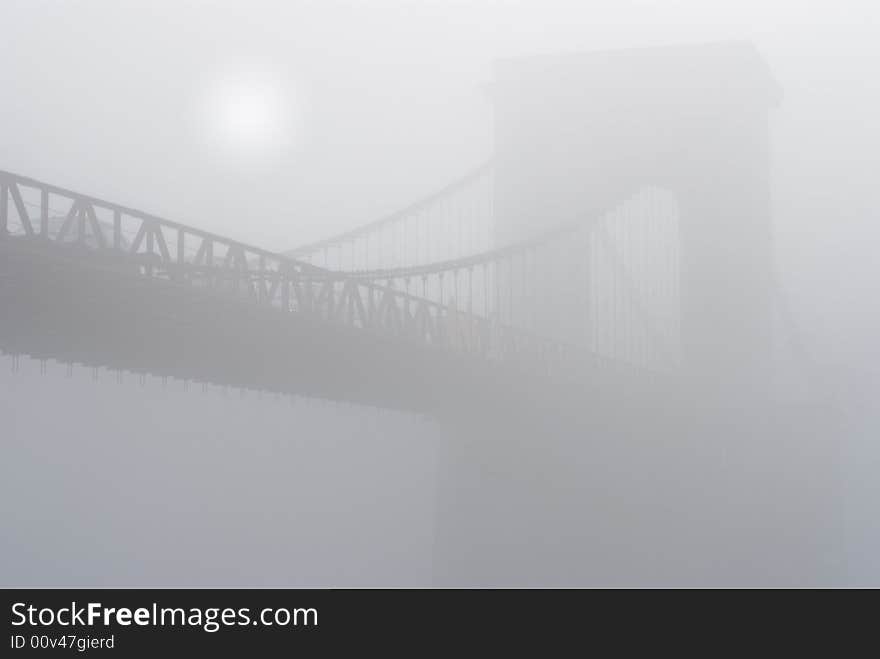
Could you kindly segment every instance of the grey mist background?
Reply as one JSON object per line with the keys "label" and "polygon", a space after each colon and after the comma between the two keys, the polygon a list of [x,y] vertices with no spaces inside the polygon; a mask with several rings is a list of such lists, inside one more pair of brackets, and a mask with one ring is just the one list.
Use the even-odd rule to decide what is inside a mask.
{"label": "grey mist background", "polygon": [[[676,449],[638,448],[654,430],[648,423],[558,433],[547,450],[536,448],[544,437],[498,423],[323,401],[195,385],[127,374],[120,385],[112,373],[49,363],[45,375],[36,361],[23,358],[19,371],[0,374],[3,458],[0,462],[0,583],[7,585],[567,585],[592,584],[876,585],[880,543],[876,396],[880,379],[877,338],[880,327],[877,188],[880,100],[878,75],[880,10],[875,3],[687,0],[396,2],[159,1],[147,2],[0,0],[0,167],[281,253],[350,230],[428,195],[490,157],[498,150],[497,92],[506,62],[600,51],[741,43],[755,47],[781,92],[769,113],[767,159],[773,269],[808,366],[779,371],[785,395],[796,400],[817,381],[822,384],[821,422],[811,423],[813,411],[792,412],[793,422],[769,433],[774,448],[751,444],[750,426],[734,427],[727,420],[757,417],[755,411],[721,412],[694,399],[689,409],[704,427],[731,426],[718,444],[674,422],[657,435]],[[769,508],[778,503],[794,528],[811,527],[809,548],[776,542]],[[822,475],[802,503],[773,497],[813,469]],[[523,186],[516,207],[524,217],[545,205],[538,182]],[[724,528],[724,550],[694,530],[715,523]],[[666,474],[656,512],[643,507],[658,474]],[[576,162],[568,142],[560,146],[556,167]],[[754,476],[716,486],[740,465]],[[681,143],[682,161],[700,145]],[[548,116],[562,108],[546,101]],[[740,493],[745,504],[726,507]],[[733,511],[728,524],[715,513]],[[639,152],[635,136],[626,153]]]}

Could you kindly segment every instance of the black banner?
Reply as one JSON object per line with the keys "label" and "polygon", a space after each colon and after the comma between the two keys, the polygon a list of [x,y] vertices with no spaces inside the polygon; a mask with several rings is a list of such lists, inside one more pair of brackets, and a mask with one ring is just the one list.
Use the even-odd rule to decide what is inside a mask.
{"label": "black banner", "polygon": [[639,640],[632,633],[633,614],[641,608],[645,615],[642,630],[656,623],[660,609],[628,600],[645,600],[622,591],[524,590],[111,590],[4,590],[7,635],[3,656],[17,656],[41,652],[118,656],[152,655],[197,656],[223,652],[223,656],[256,656],[309,649],[325,651],[357,648],[394,649],[419,654],[439,645],[469,649],[475,641],[496,649],[535,637],[549,643],[578,642],[610,635],[620,649]]}
{"label": "black banner", "polygon": [[529,647],[560,654],[604,649],[612,654],[686,649],[706,650],[757,647],[782,649],[804,640],[809,618],[805,598],[799,608],[793,597],[777,594],[711,593],[707,591],[680,592],[617,590],[231,590],[39,590],[4,590],[7,637],[0,656],[13,657],[36,653],[66,656],[274,656],[312,650],[329,657],[344,652],[420,655],[442,648],[458,656],[506,654]]}

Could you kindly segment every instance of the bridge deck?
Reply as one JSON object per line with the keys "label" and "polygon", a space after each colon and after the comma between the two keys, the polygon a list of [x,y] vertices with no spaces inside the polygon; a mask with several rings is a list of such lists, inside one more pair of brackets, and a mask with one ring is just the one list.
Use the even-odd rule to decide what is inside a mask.
{"label": "bridge deck", "polygon": [[[0,242],[0,351],[33,357],[288,394],[305,395],[426,413],[497,411],[497,406],[564,406],[563,391],[571,397],[575,377],[581,395],[589,374],[559,378],[526,374],[507,364],[476,359],[472,356],[325,321],[302,313],[286,313],[220,292],[144,276],[123,261],[95,259],[96,252],[39,240],[9,238]],[[609,374],[602,373],[603,387],[609,389]]]}

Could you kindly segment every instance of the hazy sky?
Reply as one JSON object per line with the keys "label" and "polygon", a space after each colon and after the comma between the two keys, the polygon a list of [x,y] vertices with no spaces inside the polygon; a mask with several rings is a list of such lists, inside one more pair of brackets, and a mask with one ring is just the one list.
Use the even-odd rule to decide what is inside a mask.
{"label": "hazy sky", "polygon": [[[865,1],[669,0],[547,1],[340,1],[305,2],[161,0],[121,2],[117,0],[1,0],[4,22],[0,74],[0,166],[282,251],[386,213],[457,176],[492,152],[491,108],[480,86],[491,78],[491,61],[500,56],[746,38],[754,41],[783,85],[785,101],[773,117],[776,224],[780,262],[799,315],[833,347],[836,340],[867,349],[880,324],[870,301],[879,276],[872,248],[880,237],[874,193],[880,144],[878,79],[873,69],[880,54],[878,4]],[[851,332],[865,334],[853,343]]]}
{"label": "hazy sky", "polygon": [[[497,57],[738,39],[753,40],[784,90],[782,104],[772,115],[773,199],[777,259],[792,307],[819,362],[880,371],[880,275],[877,180],[880,169],[880,2],[864,0],[436,0],[274,0],[0,0],[0,167],[280,251],[368,222],[436,189],[492,154],[492,112],[484,90]],[[22,373],[0,372],[0,415],[7,420],[0,471],[0,556],[8,557],[0,582],[67,584],[426,584],[436,543],[435,507],[469,463],[449,439],[453,432],[407,415],[338,407],[188,391],[179,382],[118,385],[106,372],[94,383],[82,368],[69,381],[56,363],[41,377],[37,363],[26,361]],[[784,533],[772,498],[735,474],[752,474],[772,490],[787,491],[793,474],[779,476],[764,446],[738,442],[739,453],[710,456],[721,444],[699,441],[694,464],[730,465],[681,483],[647,452],[621,462],[614,442],[579,453],[560,443],[539,451],[549,466],[527,462],[527,450],[501,466],[474,450],[489,492],[503,468],[529,481],[562,474],[546,492],[566,492],[559,483],[577,483],[587,502],[610,500],[634,482],[634,494],[657,487],[672,498],[650,500],[647,518],[621,516],[624,530],[668,518],[699,530],[687,515],[741,487],[747,503],[728,529],[754,512],[756,524]],[[846,526],[851,575],[877,582],[877,457],[873,430],[853,433],[839,464],[841,494],[824,502],[841,507],[826,535],[830,544],[842,542],[839,526]],[[605,464],[626,466],[610,482],[581,476]],[[629,550],[655,552],[651,542],[631,542]],[[804,443],[794,443],[793,456],[809,455]],[[538,519],[541,501],[524,510]],[[766,571],[787,566],[759,560]]]}

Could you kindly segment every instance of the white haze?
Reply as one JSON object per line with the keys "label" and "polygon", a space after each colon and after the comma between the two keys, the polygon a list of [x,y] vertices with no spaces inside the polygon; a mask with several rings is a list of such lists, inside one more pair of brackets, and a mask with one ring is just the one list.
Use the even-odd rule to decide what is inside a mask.
{"label": "white haze", "polygon": [[[139,2],[0,0],[0,167],[281,252],[385,215],[436,189],[493,154],[493,116],[486,86],[500,57],[740,40],[753,41],[782,89],[781,104],[770,114],[774,254],[782,285],[816,370],[874,388],[880,372],[880,212],[876,203],[880,165],[880,4],[866,0],[622,0],[320,1],[308,2],[157,0]],[[65,380],[59,365],[42,381],[31,364],[24,374],[2,375],[2,416],[14,421],[4,426],[0,518],[3,523],[0,584],[427,585],[437,578],[433,519],[446,430],[398,413],[307,408],[190,392],[172,400],[152,381],[145,396],[137,386]],[[841,454],[839,498],[827,504],[835,510],[824,573],[783,582],[878,583],[877,471],[880,455],[869,424]],[[272,442],[255,455],[238,442]],[[645,567],[643,583],[667,583]],[[699,583],[731,582],[704,572]],[[289,445],[275,439],[301,426]],[[120,451],[121,440],[138,446],[132,455]],[[139,413],[153,417],[146,426],[132,419]],[[74,457],[69,442],[84,442]]]}

